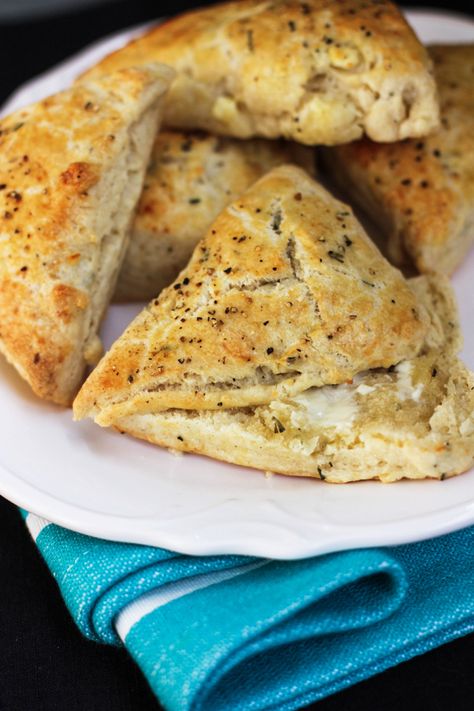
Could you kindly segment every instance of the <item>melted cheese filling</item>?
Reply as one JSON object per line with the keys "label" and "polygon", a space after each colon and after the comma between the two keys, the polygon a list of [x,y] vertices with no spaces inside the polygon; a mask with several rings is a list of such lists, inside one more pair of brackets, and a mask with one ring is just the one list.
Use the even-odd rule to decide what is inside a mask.
{"label": "melted cheese filling", "polygon": [[397,376],[397,395],[400,400],[404,400],[411,399],[418,403],[424,386],[420,382],[415,388],[413,384],[412,377],[413,364],[409,361],[404,361],[397,365],[395,369]]}
{"label": "melted cheese filling", "polygon": [[323,429],[332,428],[339,432],[350,431],[361,405],[360,399],[382,387],[391,389],[398,400],[403,401],[410,399],[415,402],[419,401],[424,387],[422,382],[414,386],[412,378],[413,364],[406,360],[395,367],[396,378],[388,382],[376,382],[370,385],[365,381],[370,374],[370,370],[360,373],[354,378],[353,384],[344,384],[311,388],[298,395],[283,401],[275,401],[270,404],[270,408],[277,416],[285,413],[290,422],[292,427],[298,430],[305,430],[309,427],[317,429]]}
{"label": "melted cheese filling", "polygon": [[[356,416],[358,409],[355,396],[357,389],[349,385],[342,384],[337,386],[326,386],[318,388],[312,388],[293,398],[292,402],[305,409],[305,417],[315,423],[341,430],[350,428]],[[292,415],[293,424],[298,425],[293,421],[301,415],[301,411],[295,410]]]}

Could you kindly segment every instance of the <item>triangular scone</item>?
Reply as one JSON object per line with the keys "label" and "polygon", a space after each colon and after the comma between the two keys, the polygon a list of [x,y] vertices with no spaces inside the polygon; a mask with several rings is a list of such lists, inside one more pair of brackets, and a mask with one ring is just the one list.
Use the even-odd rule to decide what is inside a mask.
{"label": "triangular scone", "polygon": [[357,139],[365,133],[375,141],[392,141],[425,135],[438,126],[438,107],[430,60],[425,50],[395,4],[387,1],[346,0],[330,2],[326,0],[239,0],[196,10],[167,21],[104,59],[85,75],[97,75],[115,68],[153,60],[162,61],[176,69],[178,75],[166,100],[164,124],[179,128],[201,128],[212,132],[244,138],[255,136],[290,138],[303,143],[334,145]]}
{"label": "triangular scone", "polygon": [[91,375],[75,402],[76,416],[94,415],[105,424],[128,412],[152,412],[173,407],[196,409],[239,407],[267,403],[276,398],[297,393],[311,386],[344,382],[365,369],[390,366],[419,352],[426,330],[425,314],[403,276],[381,256],[347,206],[333,198],[326,190],[295,165],[274,168],[220,214],[194,252],[188,266],[166,290],[137,317]]}
{"label": "triangular scone", "polygon": [[420,356],[403,362],[392,368],[367,371],[356,376],[351,383],[311,389],[295,397],[275,401],[265,406],[219,411],[173,410],[143,414],[131,414],[111,422],[119,430],[171,449],[199,453],[230,462],[289,475],[307,476],[339,483],[375,478],[387,482],[403,478],[445,478],[469,469],[474,463],[474,377],[456,357],[460,342],[455,303],[447,280],[440,276],[415,278],[409,282],[430,314],[431,324]]}
{"label": "triangular scone", "polygon": [[116,278],[127,243],[126,239],[134,208],[139,197],[148,158],[157,128],[163,95],[173,75],[170,68],[156,64],[134,69],[124,69],[57,94],[6,117],[0,124],[0,349],[40,397],[62,404],[70,404],[79,386],[87,363],[96,362],[102,351],[97,330],[114,289]]}
{"label": "triangular scone", "polygon": [[157,136],[150,158],[143,189],[132,226],[130,243],[119,275],[115,297],[116,301],[147,301],[157,296],[161,290],[172,282],[188,262],[194,248],[219,213],[259,178],[274,166],[293,161],[313,174],[315,169],[315,150],[300,144],[260,139],[244,141],[197,132],[162,131]]}
{"label": "triangular scone", "polygon": [[422,140],[412,140],[397,144],[380,144],[364,140],[327,150],[324,154],[328,169],[343,191],[354,199],[378,225],[387,238],[387,252],[394,263],[401,265],[411,261],[419,272],[437,271],[449,274],[461,263],[470,247],[474,244],[474,45],[461,45],[430,46],[429,51],[434,63],[441,103],[441,125],[438,131]]}

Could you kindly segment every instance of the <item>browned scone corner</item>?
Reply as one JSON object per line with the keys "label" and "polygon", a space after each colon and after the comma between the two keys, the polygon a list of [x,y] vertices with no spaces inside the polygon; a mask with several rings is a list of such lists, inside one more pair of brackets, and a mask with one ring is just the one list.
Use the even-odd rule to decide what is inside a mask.
{"label": "browned scone corner", "polygon": [[79,394],[74,406],[76,417],[92,416],[105,425],[130,412],[153,412],[170,408],[217,409],[262,405],[278,398],[294,396],[312,386],[343,383],[365,369],[388,367],[417,354],[424,341],[429,319],[404,277],[383,258],[354,217],[350,208],[337,200],[299,168],[289,165],[273,169],[219,215],[175,282],[161,293],[132,323],[93,372]]}
{"label": "browned scone corner", "polygon": [[438,271],[449,275],[459,265],[474,242],[474,45],[436,45],[428,49],[434,63],[440,96],[441,114],[441,126],[437,132],[421,140],[410,140],[395,144],[379,144],[366,140],[324,150],[323,157],[329,171],[343,192],[350,197],[375,220],[387,237],[387,251],[392,261],[401,266],[411,262],[419,272]]}
{"label": "browned scone corner", "polygon": [[115,297],[115,301],[147,301],[157,296],[160,291],[171,283],[189,259],[196,244],[204,235],[212,222],[222,210],[268,170],[282,163],[296,162],[313,175],[315,170],[315,149],[295,143],[257,139],[245,141],[198,132],[163,131],[158,134],[151,155],[140,200],[132,227],[130,243],[119,275]]}
{"label": "browned scone corner", "polygon": [[126,238],[134,207],[139,197],[150,150],[157,130],[162,99],[174,73],[168,67],[156,64],[135,68],[122,69],[108,76],[96,78],[20,110],[0,121],[0,349],[38,396],[63,405],[70,405],[79,387],[87,364],[97,363],[102,351],[97,330],[114,289],[116,278],[126,245]]}
{"label": "browned scone corner", "polygon": [[164,124],[174,128],[208,130],[215,133],[244,138],[256,136],[289,138],[303,143],[332,145],[352,141],[366,134],[376,141],[392,141],[425,135],[438,126],[438,105],[430,58],[396,5],[386,0],[342,0],[338,2],[323,0],[240,0],[198,9],[165,22],[106,58],[84,75],[96,76],[115,68],[155,60],[167,63],[178,72],[166,101]]}

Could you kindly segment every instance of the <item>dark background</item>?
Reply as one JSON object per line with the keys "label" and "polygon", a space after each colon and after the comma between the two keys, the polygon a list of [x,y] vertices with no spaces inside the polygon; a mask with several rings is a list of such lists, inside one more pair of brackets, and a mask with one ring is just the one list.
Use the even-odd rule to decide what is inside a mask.
{"label": "dark background", "polygon": [[[98,645],[82,638],[69,616],[53,580],[30,538],[16,508],[0,497],[0,711],[156,711],[159,707],[138,669],[123,650]],[[129,26],[168,14],[174,14],[198,4],[184,1],[162,2],[155,0],[110,0],[82,10],[0,23],[0,104],[22,82],[36,75],[97,39]],[[314,711],[401,711],[405,708],[435,711],[471,711],[474,707],[474,634],[434,650],[314,705]],[[460,0],[445,4],[444,9],[466,12]],[[404,3],[418,7],[434,7],[430,2]]]}

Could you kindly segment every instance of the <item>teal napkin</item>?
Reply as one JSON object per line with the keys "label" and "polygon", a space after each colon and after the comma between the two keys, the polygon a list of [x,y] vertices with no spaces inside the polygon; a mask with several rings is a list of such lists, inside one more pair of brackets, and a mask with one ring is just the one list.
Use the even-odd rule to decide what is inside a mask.
{"label": "teal napkin", "polygon": [[333,693],[436,646],[474,630],[474,527],[424,542],[395,547],[351,550],[298,561],[283,562],[238,556],[192,557],[157,548],[104,541],[63,529],[28,513],[26,522],[61,591],[68,608],[83,634],[91,639],[111,644],[124,644],[141,669],[161,704],[171,711],[211,711],[295,709]]}

